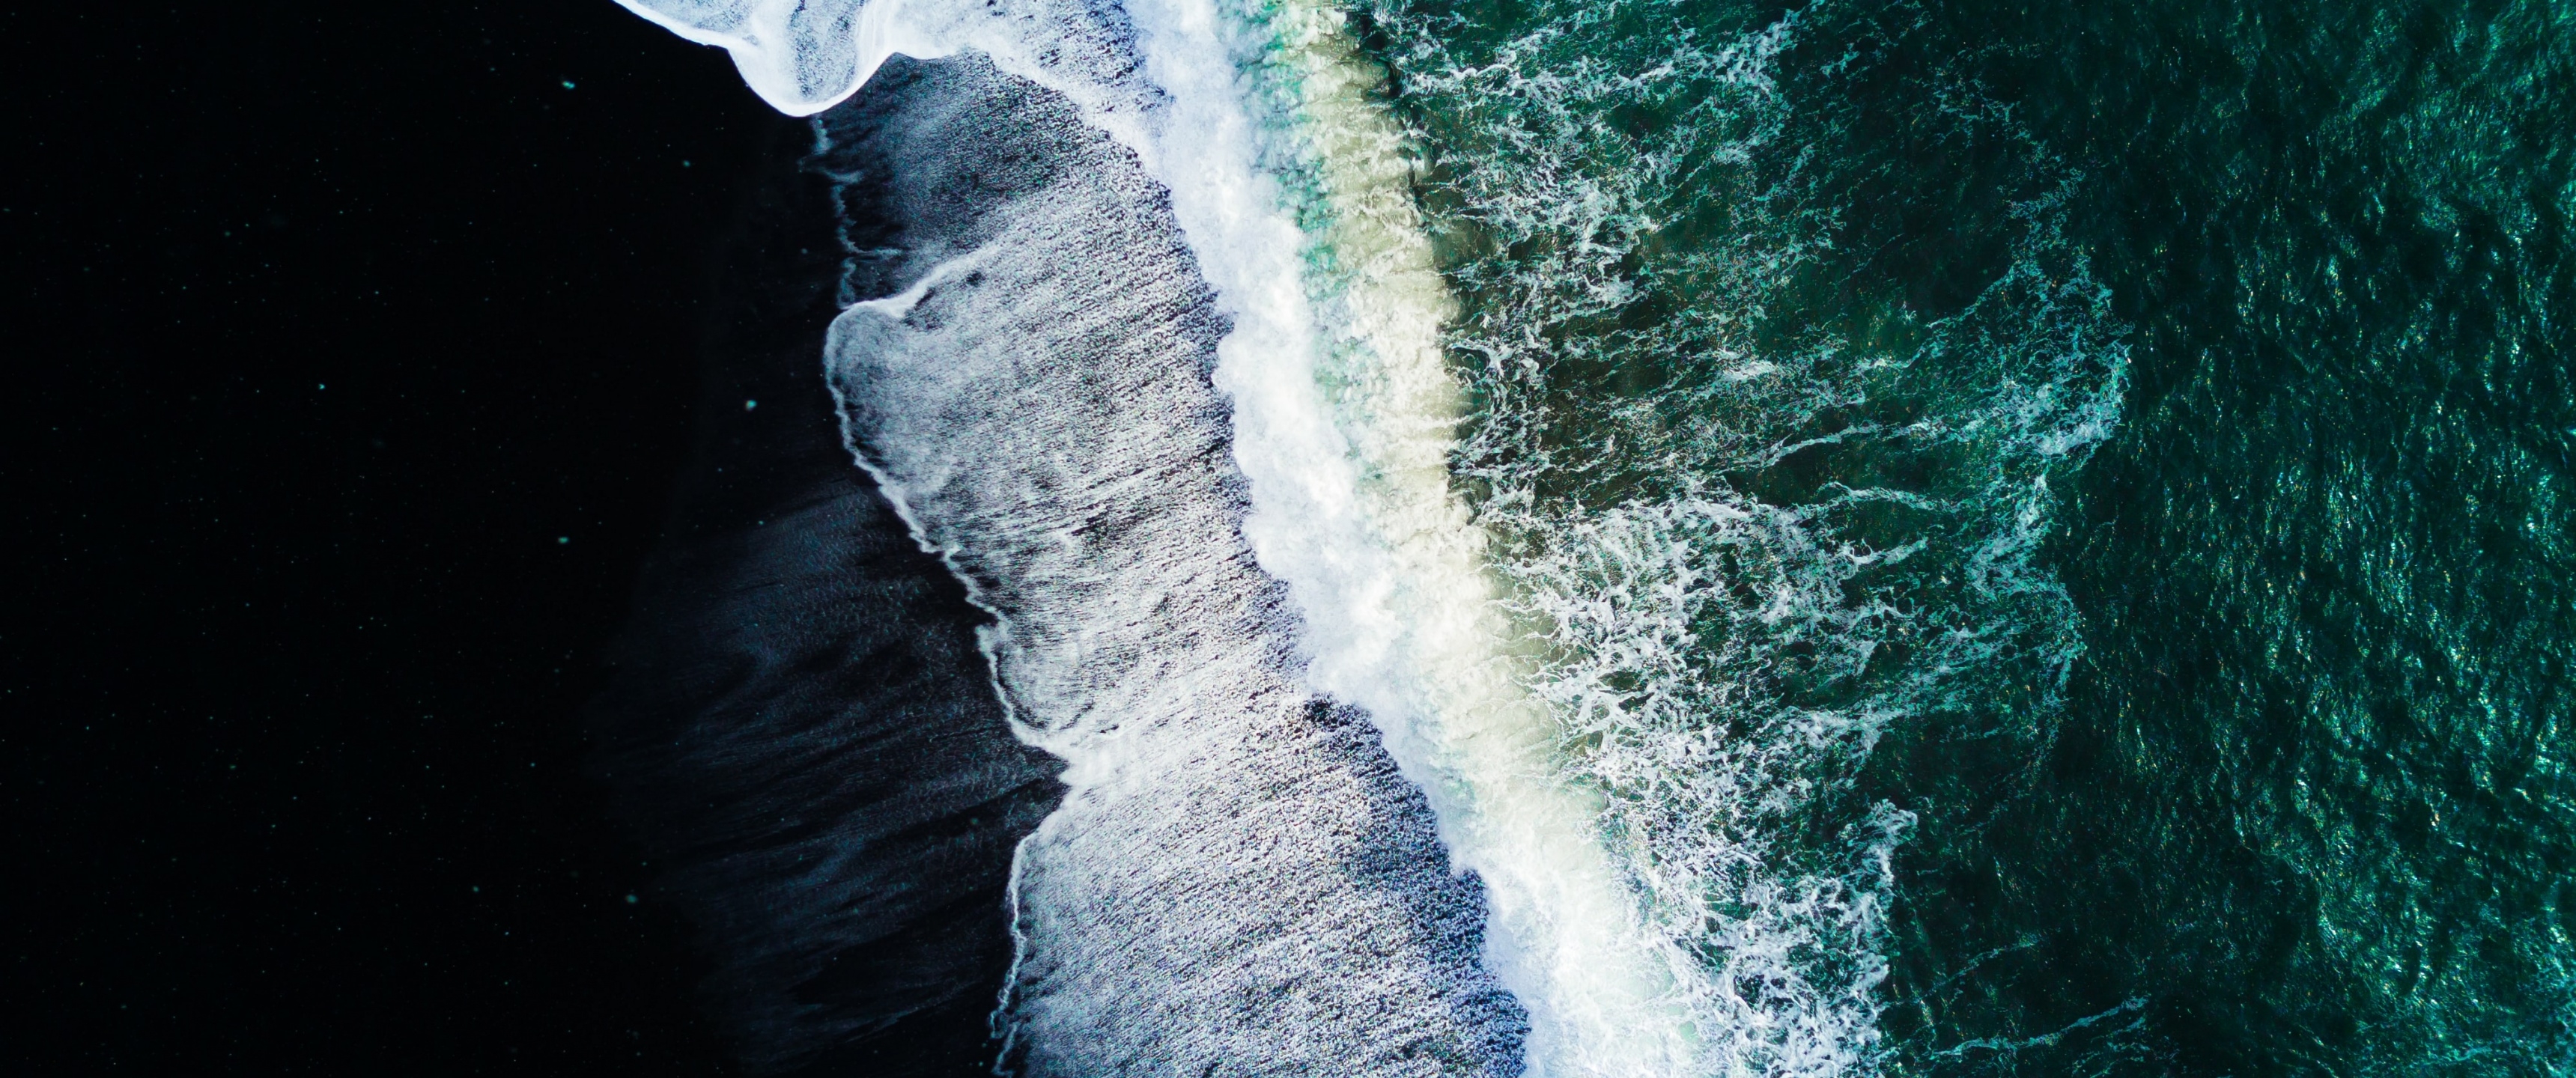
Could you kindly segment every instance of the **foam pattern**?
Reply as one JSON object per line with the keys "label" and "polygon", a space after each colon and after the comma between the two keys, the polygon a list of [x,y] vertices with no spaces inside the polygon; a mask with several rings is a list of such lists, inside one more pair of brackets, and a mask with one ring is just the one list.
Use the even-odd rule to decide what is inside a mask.
{"label": "foam pattern", "polygon": [[857,262],[853,291],[901,290],[857,302],[836,322],[826,355],[852,446],[926,546],[944,558],[996,620],[983,637],[999,692],[1023,737],[1068,761],[1066,802],[1022,848],[1014,890],[1020,954],[1001,1012],[1009,1063],[1027,1074],[1507,1074],[1517,1072],[1522,1013],[1478,963],[1485,910],[1475,880],[1450,875],[1423,796],[1400,776],[1364,718],[1303,686],[1283,588],[1258,567],[1240,528],[1248,507],[1225,402],[1209,380],[1226,327],[1161,194],[1130,154],[1043,90],[966,56],[927,65],[898,60],[878,86],[823,122],[869,251],[922,252]]}
{"label": "foam pattern", "polygon": [[[1598,793],[1558,773],[1550,715],[1525,685],[1481,532],[1451,488],[1447,465],[1463,403],[1439,336],[1450,305],[1412,208],[1404,134],[1382,106],[1382,72],[1360,55],[1342,9],[1317,3],[1237,5],[1195,0],[1142,0],[1119,6],[1055,0],[1002,0],[979,6],[916,4],[889,9],[845,59],[840,44],[801,56],[791,34],[753,30],[752,8],[690,9],[682,32],[732,47],[757,91],[785,110],[811,112],[845,96],[889,49],[924,58],[971,52],[1069,103],[1080,122],[1133,156],[1135,182],[1158,190],[1222,330],[1211,330],[1208,380],[1230,410],[1207,445],[1165,444],[1158,451],[1226,457],[1241,476],[1241,512],[1199,539],[1247,545],[1259,576],[1278,583],[1273,663],[1300,690],[1357,709],[1407,782],[1427,799],[1454,867],[1482,881],[1492,910],[1483,967],[1526,1006],[1531,1074],[1666,1074],[1689,1060],[1691,1038],[1638,903],[1597,835]],[[917,305],[1009,272],[951,235],[912,241],[853,240],[850,302],[910,325]],[[982,588],[1026,584],[1011,575],[976,576],[958,505],[919,500],[914,521]],[[1165,594],[1141,562],[1114,586],[1101,576],[1092,599],[1158,620],[1196,612],[1149,605]],[[1045,651],[996,652],[1004,685],[1083,685]],[[1097,221],[1093,248],[1052,240],[1065,258],[1112,259],[1120,238],[1151,249],[1156,233],[1122,233],[1133,217]],[[1016,425],[1041,429],[1091,406],[1067,387],[1026,401]],[[917,481],[894,463],[904,438],[863,423],[889,491]],[[1131,864],[1130,872],[1217,872],[1182,860]],[[1087,770],[1074,756],[1067,815],[1078,813]],[[1029,725],[1050,750],[1077,751],[1046,723]],[[1230,811],[1280,811],[1281,789]],[[1056,157],[1065,169],[1111,169],[1101,158]],[[855,189],[879,181],[862,162],[845,173]],[[999,214],[971,227],[983,236],[1007,219]],[[1296,800],[1341,796],[1321,788],[1294,793]],[[1044,931],[1026,940],[1032,956],[1048,946]],[[937,212],[936,197],[903,212]]]}

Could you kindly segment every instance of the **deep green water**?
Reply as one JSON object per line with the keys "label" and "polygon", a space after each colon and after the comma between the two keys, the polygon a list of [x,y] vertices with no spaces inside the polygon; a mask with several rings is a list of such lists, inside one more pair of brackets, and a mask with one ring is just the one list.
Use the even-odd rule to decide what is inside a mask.
{"label": "deep green water", "polygon": [[1672,945],[1691,954],[1712,1072],[1991,1074],[2543,1074],[2576,1072],[2576,697],[2576,381],[2569,376],[2576,190],[2576,6],[2167,1],[2134,4],[1471,2],[1380,0],[1363,24],[1427,156],[1423,198],[1463,307],[1450,352],[1478,400],[1457,465],[1547,663],[1532,684],[1565,715],[1568,772],[1610,795],[1606,828]]}

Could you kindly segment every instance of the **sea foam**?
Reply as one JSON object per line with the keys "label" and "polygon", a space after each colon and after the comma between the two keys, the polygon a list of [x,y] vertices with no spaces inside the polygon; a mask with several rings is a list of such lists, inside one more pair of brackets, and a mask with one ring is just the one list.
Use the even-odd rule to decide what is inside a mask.
{"label": "sea foam", "polygon": [[[893,52],[924,58],[970,50],[1078,105],[1082,119],[1118,140],[1168,194],[1170,210],[1229,327],[1215,346],[1214,382],[1230,404],[1229,454],[1249,485],[1249,512],[1239,525],[1263,571],[1286,584],[1305,686],[1363,710],[1406,775],[1427,794],[1456,867],[1481,877],[1492,906],[1486,963],[1530,1010],[1529,1069],[1536,1074],[1642,1074],[1686,1071],[1694,1038],[1632,894],[1592,833],[1597,800],[1559,775],[1547,711],[1519,688],[1524,661],[1507,646],[1512,628],[1481,559],[1485,540],[1450,489],[1447,462],[1462,405],[1440,351],[1439,326],[1449,307],[1412,210],[1404,140],[1372,99],[1380,74],[1359,59],[1337,9],[1308,3],[1234,12],[1202,0],[1140,0],[1117,10],[1035,4],[652,5],[652,17],[692,38],[729,47],[754,89],[783,111],[810,115],[846,98]],[[1031,723],[1029,736],[1072,759],[1070,806],[1102,771],[1084,760],[1112,748]],[[1007,698],[1014,678],[1045,677],[1035,652],[1016,670],[1008,647],[996,652]],[[1142,579],[1100,583],[1097,602],[1125,603]],[[889,427],[874,434],[876,452],[900,455],[908,443]],[[944,524],[913,504],[924,541],[940,545]],[[884,323],[913,309],[890,304],[848,316]],[[1128,870],[1187,877],[1191,864],[1135,865]],[[885,469],[890,492],[919,482]],[[1088,689],[1027,693],[1060,702]],[[850,321],[851,341],[881,332]],[[1079,406],[1059,396],[1030,407]]]}
{"label": "sea foam", "polygon": [[1067,761],[1065,802],[1020,849],[1013,892],[1019,955],[1002,1009],[1010,1065],[1030,1074],[1200,1073],[1505,1074],[1516,1070],[1521,1014],[1476,961],[1485,909],[1473,884],[1449,874],[1420,793],[1402,779],[1361,717],[1302,686],[1280,585],[1259,570],[1242,533],[1244,478],[1228,456],[1228,409],[1207,376],[1225,328],[1156,188],[1124,151],[1075,119],[1069,105],[971,55],[931,63],[890,62],[886,86],[824,116],[824,166],[845,180],[851,225],[880,258],[852,268],[854,294],[911,286],[849,307],[824,351],[851,445],[925,545],[945,559],[994,619],[982,641],[1019,734]]}

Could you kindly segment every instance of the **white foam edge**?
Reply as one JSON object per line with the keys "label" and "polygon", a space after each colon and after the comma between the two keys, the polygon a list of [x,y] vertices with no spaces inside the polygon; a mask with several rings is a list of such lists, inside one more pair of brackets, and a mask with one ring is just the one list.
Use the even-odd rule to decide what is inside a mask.
{"label": "white foam edge", "polygon": [[899,19],[901,0],[871,0],[861,6],[855,33],[853,67],[832,92],[819,96],[809,95],[797,75],[798,56],[784,16],[789,12],[775,4],[756,5],[749,11],[739,32],[727,32],[699,26],[651,7],[642,0],[615,0],[622,8],[686,40],[725,49],[752,92],[783,114],[798,117],[820,114],[852,96],[895,54],[930,60],[950,53]]}
{"label": "white foam edge", "polygon": [[[1375,545],[1384,526],[1444,528],[1449,522],[1371,522],[1359,499],[1360,467],[1316,380],[1317,317],[1304,290],[1305,235],[1291,220],[1276,182],[1258,169],[1258,128],[1241,104],[1242,78],[1226,45],[1222,17],[1208,0],[1129,0],[1147,81],[1165,96],[1141,111],[1128,96],[1056,72],[975,12],[936,26],[900,0],[873,0],[861,12],[852,70],[826,95],[803,92],[787,28],[773,17],[733,33],[693,26],[627,0],[620,4],[692,41],[727,48],[755,94],[787,115],[811,116],[847,99],[893,54],[929,60],[972,48],[1004,71],[1068,98],[1084,120],[1130,150],[1169,194],[1176,221],[1232,328],[1219,344],[1214,383],[1233,403],[1233,457],[1248,479],[1253,503],[1243,531],[1262,567],[1288,585],[1315,689],[1368,711],[1402,772],[1426,793],[1455,868],[1479,873],[1494,909],[1486,937],[1486,964],[1531,1013],[1527,1077],[1672,1074],[1698,1036],[1665,998],[1672,985],[1635,922],[1635,906],[1594,838],[1586,799],[1551,780],[1530,753],[1544,733],[1487,721],[1441,730],[1437,692],[1462,674],[1495,680],[1503,671],[1451,669],[1447,677],[1390,669],[1423,648],[1482,666],[1493,658],[1462,638],[1487,636],[1475,607],[1490,599],[1491,581],[1455,556],[1400,557]],[[842,316],[900,321],[952,264],[944,264],[904,293],[864,303]],[[940,556],[891,478],[861,459],[925,550]],[[1435,601],[1427,619],[1401,617],[1388,607],[1399,587]],[[1401,561],[1451,579],[1397,583]],[[1013,729],[1040,748],[1052,740],[1012,714]],[[1187,139],[1185,152],[1166,152],[1165,134]]]}

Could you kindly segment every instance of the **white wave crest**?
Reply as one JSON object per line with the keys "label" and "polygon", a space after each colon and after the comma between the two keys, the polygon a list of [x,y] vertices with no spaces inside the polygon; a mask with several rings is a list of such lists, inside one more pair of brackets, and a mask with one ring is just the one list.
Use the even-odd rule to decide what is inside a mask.
{"label": "white wave crest", "polygon": [[[1133,39],[1120,41],[1093,9],[1020,0],[989,4],[831,0],[620,0],[687,38],[728,48],[756,93],[789,114],[814,114],[846,98],[894,52],[926,58],[970,49],[1078,104],[1084,119],[1127,146],[1165,188],[1191,253],[1230,321],[1213,378],[1233,403],[1231,454],[1249,482],[1252,510],[1242,529],[1264,570],[1288,585],[1311,687],[1366,710],[1404,771],[1429,796],[1457,867],[1478,873],[1491,897],[1487,963],[1530,1011],[1529,1073],[1537,1076],[1698,1074],[1718,1041],[1772,1012],[1708,1007],[1703,997],[1743,981],[1700,982],[1698,947],[1730,949],[1755,979],[1779,932],[1712,941],[1675,934],[1649,901],[1666,893],[1609,854],[1599,828],[1615,819],[1594,778],[1564,766],[1559,725],[1524,685],[1546,683],[1541,655],[1514,645],[1515,616],[1487,562],[1490,540],[1452,489],[1449,462],[1464,404],[1443,352],[1442,324],[1452,310],[1411,201],[1412,157],[1402,133],[1373,99],[1382,75],[1358,55],[1339,8],[1318,2],[1230,6],[1205,0],[1133,0],[1122,8]],[[1741,895],[1793,920],[1805,909],[1866,901],[1825,884]],[[1575,202],[1545,208],[1578,215],[1605,207]]]}

